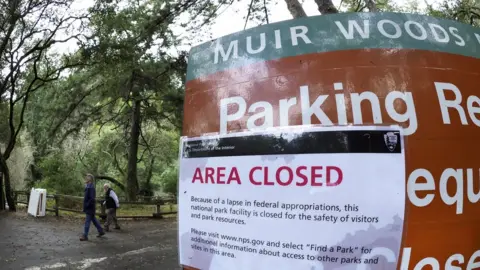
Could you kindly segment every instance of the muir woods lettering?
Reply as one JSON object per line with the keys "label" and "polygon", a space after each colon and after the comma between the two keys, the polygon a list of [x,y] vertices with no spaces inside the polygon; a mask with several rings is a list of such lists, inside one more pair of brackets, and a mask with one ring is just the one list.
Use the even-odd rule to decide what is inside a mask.
{"label": "muir woods lettering", "polygon": [[187,75],[187,82],[194,79],[227,69],[243,66],[249,64],[292,56],[314,53],[356,49],[387,49],[394,48],[427,50],[451,53],[478,58],[480,49],[480,30],[471,26],[452,21],[411,14],[385,13],[367,13],[363,14],[355,13],[353,14],[337,14],[333,16],[316,16],[295,20],[270,24],[220,38],[212,42],[203,44],[192,49],[190,53]]}
{"label": "muir woods lettering", "polygon": [[[454,44],[461,47],[466,46],[465,38],[472,39],[471,35],[473,34],[480,44],[480,34],[475,33],[463,33],[460,35],[459,29],[453,26],[445,27],[435,23],[418,22],[411,20],[403,22],[385,19],[382,19],[375,24],[368,20],[355,20],[341,21],[335,20],[336,30],[340,32],[344,38],[348,40],[363,39],[368,39],[372,38],[371,32],[376,31],[384,38],[389,39],[397,39],[402,38],[423,41],[434,42],[442,44]],[[239,48],[239,39],[230,41],[226,50],[220,38],[217,40],[214,52],[214,63],[225,62],[232,58],[238,58],[243,56],[238,53],[240,52],[247,55],[253,55],[263,52],[265,49],[274,50],[282,49],[286,41],[289,46],[295,47],[304,44],[313,44],[312,39],[321,42],[325,39],[315,37],[315,32],[309,30],[308,26],[304,25],[291,26],[288,30],[275,29],[269,32],[259,33],[257,37],[247,36],[244,42],[240,44],[245,44],[245,48]],[[257,44],[253,44],[253,40],[257,40]],[[287,36],[287,38],[282,38],[282,36]],[[270,44],[269,48],[265,45]]]}
{"label": "muir woods lettering", "polygon": [[[220,40],[218,40],[215,48],[214,57],[214,62],[216,65],[219,61],[221,55],[221,59],[223,62],[228,61],[230,57],[238,58],[239,56],[238,40],[234,40],[230,42],[226,52]],[[289,38],[286,40],[290,40],[292,46],[299,46],[299,40],[306,44],[310,44],[313,42],[307,37],[308,27],[301,25],[297,26],[290,27],[289,32]],[[264,51],[266,47],[266,33],[260,33],[259,36],[260,43],[257,48],[253,49],[252,36],[246,36],[246,46],[245,51],[249,54],[255,54],[260,53]],[[274,30],[275,49],[282,49],[282,35],[280,29],[276,29],[278,30]]]}

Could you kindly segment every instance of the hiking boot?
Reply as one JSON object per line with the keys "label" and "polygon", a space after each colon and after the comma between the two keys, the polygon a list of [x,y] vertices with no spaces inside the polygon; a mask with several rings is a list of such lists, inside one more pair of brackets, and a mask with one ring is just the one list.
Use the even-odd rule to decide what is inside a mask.
{"label": "hiking boot", "polygon": [[108,227],[104,227],[104,231],[106,232],[110,232],[109,228]]}
{"label": "hiking boot", "polygon": [[97,237],[101,237],[106,234],[105,233],[103,230],[102,232],[98,232],[100,233],[97,235]]}
{"label": "hiking boot", "polygon": [[83,236],[80,237],[80,241],[88,241],[88,238],[87,237],[83,235]]}

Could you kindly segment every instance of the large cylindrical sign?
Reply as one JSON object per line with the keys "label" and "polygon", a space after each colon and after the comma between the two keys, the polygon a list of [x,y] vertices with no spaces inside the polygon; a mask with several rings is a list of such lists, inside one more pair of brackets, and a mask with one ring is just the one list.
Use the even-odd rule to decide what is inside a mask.
{"label": "large cylindrical sign", "polygon": [[[207,269],[269,269],[245,262],[246,255],[259,265],[265,261],[279,269],[289,269],[287,265],[314,265],[310,269],[480,269],[480,129],[480,29],[456,22],[418,15],[390,13],[349,13],[304,18],[266,25],[223,37],[193,48],[189,56],[185,98],[179,198],[180,208],[180,227],[186,222],[199,222],[189,226],[189,234],[180,234],[180,263],[186,267]],[[369,249],[361,235],[351,235],[345,246],[325,244],[338,232],[360,222],[374,228],[383,222],[395,224],[384,235],[400,230],[399,248],[392,255]],[[279,137],[272,130],[292,126],[332,126],[333,130],[314,131],[305,129],[305,142],[297,138],[296,131],[286,131]],[[405,197],[400,224],[382,219],[381,213],[395,213],[395,193],[392,186]],[[287,227],[302,214],[303,222],[315,223],[317,231],[308,230],[300,233],[315,235],[307,246],[295,227]],[[363,137],[340,128],[350,126],[370,126],[361,132],[369,133],[368,144],[379,148],[365,148],[364,152],[354,152],[356,145],[368,143]],[[393,165],[405,160],[404,189],[394,184],[401,168]],[[374,126],[400,125],[401,129],[374,131]],[[322,190],[313,195],[300,195],[313,185]],[[348,140],[348,148],[335,148],[336,140]],[[254,234],[252,224],[261,231],[270,226],[268,233]],[[316,143],[320,141],[331,146],[328,151]],[[233,136],[240,131],[260,132]],[[325,243],[316,241],[318,235],[324,235]],[[282,240],[275,236],[275,230],[281,230]],[[363,186],[354,184],[352,180],[365,182]],[[277,229],[272,222],[272,218],[279,220]],[[324,200],[331,192],[336,198]],[[341,132],[331,138],[328,132]],[[309,258],[319,264],[306,264]],[[294,147],[287,143],[300,140]],[[287,135],[297,139],[282,138]],[[237,193],[229,192],[236,187]]]}

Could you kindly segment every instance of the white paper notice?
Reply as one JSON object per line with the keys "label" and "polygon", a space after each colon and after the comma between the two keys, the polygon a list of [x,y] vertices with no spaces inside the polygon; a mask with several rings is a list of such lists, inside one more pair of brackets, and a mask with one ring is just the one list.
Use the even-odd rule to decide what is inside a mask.
{"label": "white paper notice", "polygon": [[180,264],[204,270],[263,270],[267,269],[290,270],[339,269],[343,270],[364,269],[380,270],[397,269],[403,228],[405,205],[405,159],[403,138],[400,127],[293,127],[261,132],[236,133],[222,136],[211,136],[181,140],[179,187],[179,250]]}

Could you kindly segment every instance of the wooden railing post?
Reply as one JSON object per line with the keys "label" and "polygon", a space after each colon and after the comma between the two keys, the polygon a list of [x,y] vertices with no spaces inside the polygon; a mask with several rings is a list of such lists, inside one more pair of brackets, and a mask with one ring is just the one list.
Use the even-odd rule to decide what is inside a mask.
{"label": "wooden railing post", "polygon": [[163,217],[161,211],[161,206],[165,204],[164,203],[162,199],[160,199],[156,201],[156,213],[153,214],[153,217],[156,218],[161,218]]}
{"label": "wooden railing post", "polygon": [[54,195],[54,199],[55,203],[54,208],[55,212],[55,216],[58,217],[59,215],[59,199],[57,195]]}

